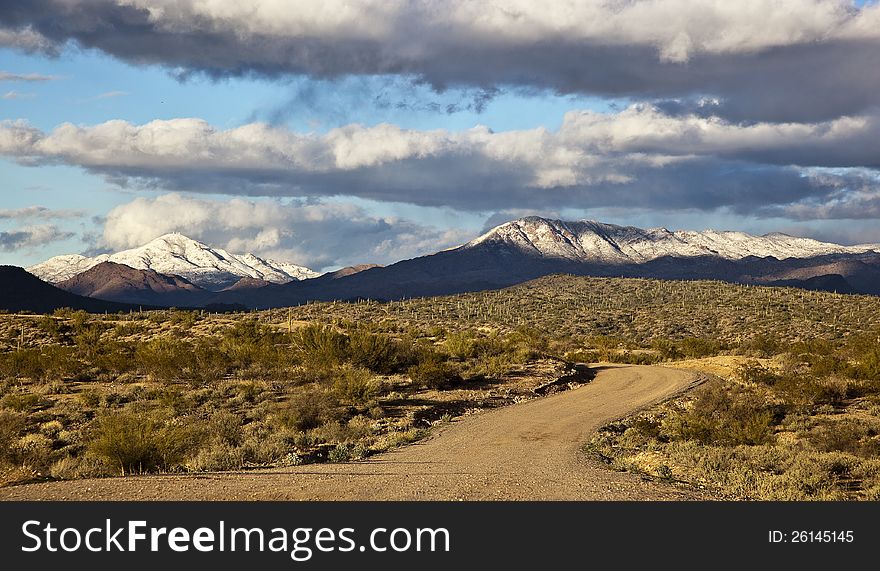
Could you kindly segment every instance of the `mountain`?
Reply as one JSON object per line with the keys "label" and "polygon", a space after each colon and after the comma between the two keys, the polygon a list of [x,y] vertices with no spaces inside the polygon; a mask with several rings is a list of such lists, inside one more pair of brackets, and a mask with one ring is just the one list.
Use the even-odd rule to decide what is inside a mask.
{"label": "mountain", "polygon": [[213,291],[219,291],[234,284],[244,276],[274,283],[283,283],[316,277],[320,274],[307,268],[289,263],[260,258],[252,254],[232,254],[222,249],[211,247],[178,233],[171,233],[159,237],[140,247],[112,254],[105,254],[92,258],[75,255],[58,256],[28,268],[29,272],[51,283],[57,283],[68,279],[104,262],[112,262],[143,270],[152,270],[160,274],[177,275],[202,288]]}
{"label": "mountain", "polygon": [[41,280],[22,268],[11,266],[0,266],[0,309],[13,312],[24,311],[43,313],[49,313],[59,308],[65,307],[92,312],[111,312],[126,311],[137,309],[135,306],[111,302],[79,296],[60,289]]}
{"label": "mountain", "polygon": [[203,305],[213,294],[193,284],[182,277],[160,274],[153,270],[143,270],[108,261],[100,263],[77,275],[55,284],[58,288],[78,295],[111,301],[136,304],[163,306],[193,307]]}
{"label": "mountain", "polygon": [[740,260],[748,257],[805,258],[835,254],[857,254],[872,251],[880,251],[880,245],[844,246],[776,233],[759,236],[738,232],[706,230],[702,232],[690,231],[670,231],[665,228],[644,229],[587,221],[568,222],[537,217],[527,217],[500,225],[462,247],[471,249],[483,246],[512,249],[546,258],[563,259],[582,263],[629,264],[644,263],[664,257],[690,258],[708,256],[731,260]]}
{"label": "mountain", "polygon": [[[828,286],[861,293],[880,294],[880,245],[844,246],[778,234],[755,236],[739,232],[646,230],[588,221],[570,222],[529,217],[500,225],[470,242],[459,247],[330,280],[320,278],[261,288],[258,297],[243,292],[223,292],[216,300],[264,308],[298,304],[309,300],[398,299],[409,297],[441,295],[504,287],[554,273],[616,277],[643,277],[665,279],[713,279],[737,283],[768,284],[782,282],[811,288]],[[841,279],[811,280],[829,274],[837,274]]]}

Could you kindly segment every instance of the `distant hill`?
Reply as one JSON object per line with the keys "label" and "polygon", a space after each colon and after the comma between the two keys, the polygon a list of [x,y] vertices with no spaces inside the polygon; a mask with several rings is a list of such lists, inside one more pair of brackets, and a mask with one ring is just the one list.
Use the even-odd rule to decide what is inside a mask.
{"label": "distant hill", "polygon": [[111,262],[102,262],[79,274],[56,284],[57,288],[79,295],[110,301],[125,303],[164,306],[193,307],[204,305],[213,294],[191,283],[182,277],[160,274],[152,270],[135,269],[125,265]]}
{"label": "distant hill", "polygon": [[25,311],[39,313],[49,313],[59,308],[67,307],[78,310],[83,310],[91,312],[110,312],[127,311],[139,308],[133,305],[118,303],[83,297],[60,289],[39,279],[22,268],[13,266],[0,266],[0,309],[13,312]]}
{"label": "distant hill", "polygon": [[842,276],[838,274],[828,274],[800,280],[799,279],[779,280],[765,283],[765,285],[788,287],[792,287],[814,291],[820,291],[849,294],[856,293],[856,291],[850,283]]}

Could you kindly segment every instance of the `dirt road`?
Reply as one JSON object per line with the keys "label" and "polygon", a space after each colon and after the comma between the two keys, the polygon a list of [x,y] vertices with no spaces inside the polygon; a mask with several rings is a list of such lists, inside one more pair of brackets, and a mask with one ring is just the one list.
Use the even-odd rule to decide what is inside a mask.
{"label": "dirt road", "polygon": [[188,475],[165,475],[42,483],[0,489],[0,499],[143,500],[276,500],[299,499],[410,500],[542,500],[691,499],[696,495],[669,485],[643,481],[634,475],[612,472],[590,461],[580,449],[591,433],[603,424],[668,397],[692,385],[697,377],[693,372],[646,366],[605,366],[590,384],[570,391],[467,417],[438,429],[428,440],[359,462],[313,465],[258,471]]}

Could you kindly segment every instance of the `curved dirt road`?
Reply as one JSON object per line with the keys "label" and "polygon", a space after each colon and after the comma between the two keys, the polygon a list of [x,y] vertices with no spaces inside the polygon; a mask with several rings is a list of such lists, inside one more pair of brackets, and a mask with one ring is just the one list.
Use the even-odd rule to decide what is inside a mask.
{"label": "curved dirt road", "polygon": [[143,500],[278,500],[301,499],[403,500],[543,500],[692,499],[696,494],[667,485],[644,481],[633,475],[610,471],[588,460],[580,448],[592,432],[605,423],[666,398],[695,384],[696,376],[693,372],[646,366],[604,366],[591,383],[577,389],[467,417],[440,428],[426,441],[372,457],[365,461],[341,464],[323,464],[258,471],[188,475],[165,475],[42,483],[0,489],[0,499]]}

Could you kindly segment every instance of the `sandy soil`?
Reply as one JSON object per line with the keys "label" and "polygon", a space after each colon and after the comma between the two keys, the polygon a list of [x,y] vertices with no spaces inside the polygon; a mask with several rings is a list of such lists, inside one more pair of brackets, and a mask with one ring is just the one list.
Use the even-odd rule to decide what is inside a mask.
{"label": "sandy soil", "polygon": [[467,417],[437,428],[429,439],[364,461],[339,464],[323,464],[245,472],[147,476],[39,483],[0,489],[0,499],[11,500],[352,500],[608,500],[701,499],[695,492],[656,482],[645,481],[631,474],[612,472],[589,459],[580,449],[591,433],[604,424],[669,397],[692,386],[698,378],[696,372],[649,366],[605,365],[591,383],[576,389]]}

